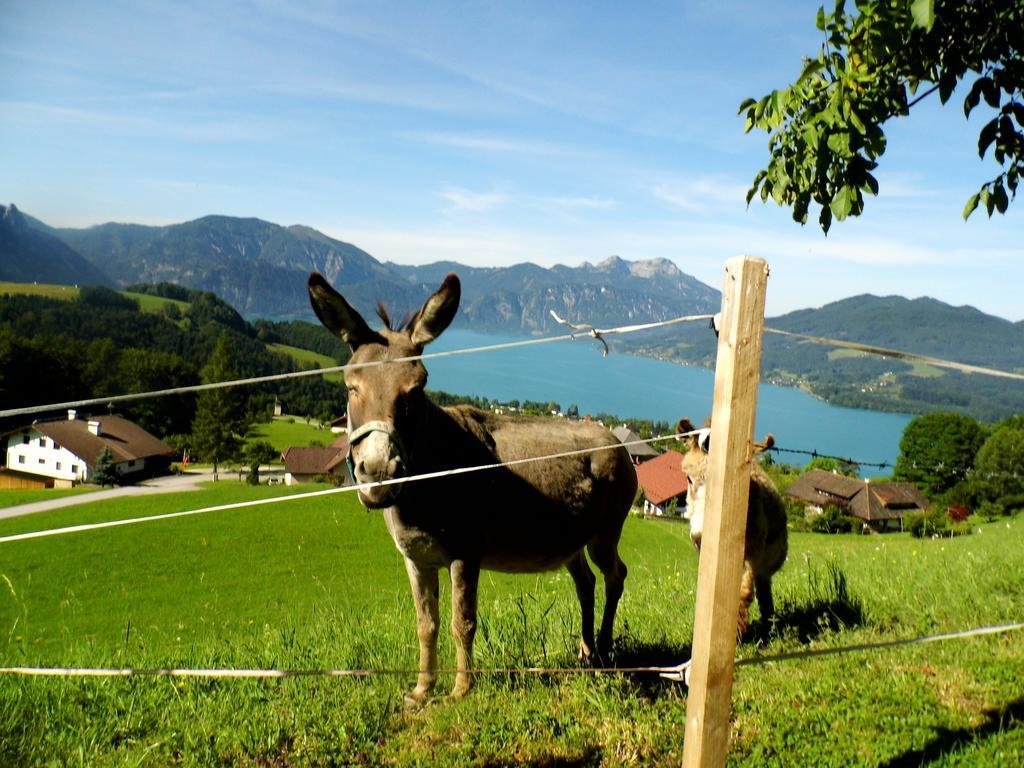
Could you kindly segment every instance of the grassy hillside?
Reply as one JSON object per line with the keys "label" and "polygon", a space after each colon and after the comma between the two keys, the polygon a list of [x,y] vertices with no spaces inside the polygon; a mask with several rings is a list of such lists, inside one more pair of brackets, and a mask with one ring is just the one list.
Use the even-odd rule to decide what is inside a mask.
{"label": "grassy hillside", "polygon": [[305,417],[295,416],[284,416],[275,418],[269,422],[252,425],[246,437],[248,442],[259,440],[268,441],[277,451],[283,451],[292,446],[307,446],[313,444],[327,445],[337,439],[338,435],[331,433],[329,429],[320,429],[315,420],[311,423],[307,422]]}
{"label": "grassy hillside", "polygon": [[7,295],[34,295],[57,299],[70,300],[78,298],[79,290],[76,286],[0,281],[0,296]]}
{"label": "grassy hillside", "polygon": [[190,306],[188,302],[146,294],[129,291],[118,291],[122,295],[133,299],[138,302],[140,309],[145,312],[162,312],[167,305],[174,305],[184,314]]}
{"label": "grassy hillside", "polygon": [[[0,544],[0,663],[162,667],[241,667],[414,669],[417,655],[412,605],[402,564],[378,514],[364,511],[349,493],[39,540]],[[434,765],[669,765],[681,762],[685,688],[650,676],[485,674],[467,701],[439,701],[417,713],[403,712],[402,698],[415,676],[405,673],[357,679],[296,678],[269,682],[183,679],[33,679],[0,676],[0,765],[80,764],[93,766]],[[1021,682],[1024,677],[1024,648],[1019,633],[738,668],[731,765],[1013,765],[1024,759]],[[742,645],[741,656],[845,646],[1019,620],[1024,521],[986,525],[980,534],[954,540],[793,534],[789,562],[776,580],[781,634],[763,647]],[[696,562],[683,525],[630,519],[621,548],[630,571],[616,632],[620,665],[674,663],[688,656]],[[476,663],[485,668],[543,665],[574,667],[579,622],[571,580],[562,572],[538,576],[482,575]],[[200,492],[90,505],[0,523],[0,533],[191,508],[293,491],[222,482]],[[452,641],[441,631],[441,665],[453,666]],[[442,626],[448,623],[448,590],[442,581]]]}
{"label": "grassy hillside", "polygon": [[[301,369],[324,368],[334,367],[338,365],[337,361],[329,356],[306,349],[281,343],[271,343],[266,346],[271,350],[284,355],[295,361]],[[342,373],[338,372],[324,375],[325,380],[339,382],[345,379]]]}

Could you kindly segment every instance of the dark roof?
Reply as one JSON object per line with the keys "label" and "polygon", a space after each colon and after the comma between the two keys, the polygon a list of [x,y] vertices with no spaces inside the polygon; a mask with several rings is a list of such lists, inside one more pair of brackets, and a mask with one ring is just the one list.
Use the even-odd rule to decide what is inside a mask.
{"label": "dark roof", "polygon": [[[627,451],[633,457],[646,459],[657,457],[659,454],[649,443],[639,443],[632,445],[626,445]],[[613,435],[622,443],[628,443],[641,440],[640,436],[626,426],[627,425],[623,425],[612,430]]]}
{"label": "dark roof", "polygon": [[286,472],[295,475],[308,475],[327,474],[339,464],[344,461],[347,453],[347,439],[346,447],[342,449],[331,446],[327,447],[317,446],[304,447],[294,446],[287,449],[283,456]]}
{"label": "dark roof", "polygon": [[848,513],[867,521],[899,519],[910,509],[928,509],[928,500],[913,484],[904,482],[873,483],[817,469],[804,474],[791,484],[787,492],[789,496],[819,505],[836,504],[845,508]]}
{"label": "dark roof", "polygon": [[[94,466],[104,447],[110,447],[115,463],[159,456],[170,456],[173,452],[170,447],[135,423],[117,415],[103,415],[94,417],[34,422],[32,427],[82,459],[90,466]],[[100,423],[99,435],[94,435],[89,429],[89,421]]]}
{"label": "dark roof", "polygon": [[637,478],[647,500],[654,504],[659,505],[671,499],[686,493],[688,485],[686,477],[682,470],[682,454],[671,450],[636,467]]}
{"label": "dark roof", "polygon": [[816,469],[808,472],[796,479],[790,486],[787,493],[796,498],[817,503],[827,503],[831,501],[841,503],[848,502],[864,488],[865,481],[841,475],[824,470]]}

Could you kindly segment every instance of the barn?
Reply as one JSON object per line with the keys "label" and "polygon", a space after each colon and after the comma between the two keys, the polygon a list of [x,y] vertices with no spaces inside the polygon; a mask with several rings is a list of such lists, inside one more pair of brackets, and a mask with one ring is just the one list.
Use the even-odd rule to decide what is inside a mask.
{"label": "barn", "polygon": [[171,462],[172,449],[155,436],[128,419],[115,415],[105,415],[80,418],[75,410],[69,410],[66,419],[40,420],[6,434],[5,466],[0,474],[0,487],[68,487],[91,480],[99,457],[105,448],[109,448],[113,458],[113,468],[122,481],[131,482],[167,473]]}

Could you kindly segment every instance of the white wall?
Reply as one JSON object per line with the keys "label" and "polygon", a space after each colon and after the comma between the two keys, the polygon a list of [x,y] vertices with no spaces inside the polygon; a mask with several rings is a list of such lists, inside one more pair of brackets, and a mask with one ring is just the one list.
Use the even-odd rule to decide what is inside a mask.
{"label": "white wall", "polygon": [[[57,446],[52,439],[41,434],[38,430],[32,428],[9,437],[6,462],[9,469],[20,472],[65,480],[82,482],[88,480],[88,468],[85,461],[62,446]],[[26,435],[29,443],[23,442]]]}

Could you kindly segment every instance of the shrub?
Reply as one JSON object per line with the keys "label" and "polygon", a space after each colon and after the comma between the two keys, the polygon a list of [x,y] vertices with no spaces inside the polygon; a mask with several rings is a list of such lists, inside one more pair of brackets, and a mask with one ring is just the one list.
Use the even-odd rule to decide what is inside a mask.
{"label": "shrub", "polygon": [[950,527],[950,521],[944,508],[934,505],[929,511],[913,513],[904,518],[904,529],[917,538],[926,538],[937,534],[941,535],[949,533]]}
{"label": "shrub", "polygon": [[784,502],[786,510],[788,525],[791,530],[800,531],[807,531],[811,529],[808,520],[807,510],[805,504],[789,497],[784,497]]}
{"label": "shrub", "polygon": [[860,529],[862,523],[859,519],[846,514],[840,507],[833,505],[827,505],[820,514],[813,517],[810,522],[810,530],[821,533],[846,533]]}

